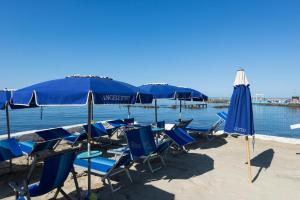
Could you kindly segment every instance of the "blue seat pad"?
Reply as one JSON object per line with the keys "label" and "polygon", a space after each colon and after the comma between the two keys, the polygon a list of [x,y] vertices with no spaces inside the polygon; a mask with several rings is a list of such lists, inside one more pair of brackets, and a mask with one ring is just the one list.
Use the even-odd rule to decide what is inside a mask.
{"label": "blue seat pad", "polygon": [[[91,170],[96,173],[98,172],[102,174],[102,173],[106,173],[113,167],[116,162],[115,160],[110,159],[102,157],[91,158]],[[88,167],[88,160],[84,159],[75,159],[74,163],[75,167],[76,165],[87,169]]]}

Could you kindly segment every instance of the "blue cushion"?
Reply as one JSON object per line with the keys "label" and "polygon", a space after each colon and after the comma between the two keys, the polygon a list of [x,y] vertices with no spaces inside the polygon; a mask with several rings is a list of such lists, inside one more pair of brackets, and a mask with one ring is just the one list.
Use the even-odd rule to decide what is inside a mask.
{"label": "blue cushion", "polygon": [[32,141],[22,141],[24,142],[19,142],[20,147],[22,151],[23,152],[27,154],[30,154],[32,151],[34,147],[35,143]]}
{"label": "blue cushion", "polygon": [[[117,162],[114,160],[102,157],[91,158],[91,170],[96,173],[104,174],[108,172],[114,165]],[[74,163],[75,167],[76,165],[87,169],[88,167],[88,160],[84,159],[75,159]]]}
{"label": "blue cushion", "polygon": [[10,138],[12,139],[8,139],[2,140],[0,142],[0,161],[5,161],[14,158],[22,156],[22,151],[16,139],[14,138]]}

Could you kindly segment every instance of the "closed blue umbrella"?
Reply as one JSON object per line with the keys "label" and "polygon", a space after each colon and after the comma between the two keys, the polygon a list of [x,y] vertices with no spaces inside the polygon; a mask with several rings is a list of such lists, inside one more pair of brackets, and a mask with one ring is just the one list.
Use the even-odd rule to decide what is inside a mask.
{"label": "closed blue umbrella", "polygon": [[[18,90],[13,93],[12,102],[13,105],[18,105],[30,107],[43,106],[69,106],[67,105],[75,106],[88,105],[88,154],[90,154],[91,132],[92,108],[92,104],[123,104],[146,103],[151,103],[153,98],[152,94],[143,93],[140,89],[129,84],[111,79],[112,78],[103,78],[96,76],[70,76],[65,78],[43,82]],[[89,161],[88,186],[88,194],[89,194],[91,185],[90,172],[90,163]]]}
{"label": "closed blue umbrella", "polygon": [[181,112],[181,101],[184,100],[199,100],[197,101],[207,100],[207,96],[196,90],[189,88],[179,87],[163,83],[154,83],[150,84],[146,84],[138,87],[141,89],[149,93],[153,94],[153,98],[155,99],[155,121],[157,124],[157,99],[178,99],[180,102],[180,121],[182,117]]}
{"label": "closed blue umbrella", "polygon": [[255,132],[254,127],[253,113],[251,95],[248,81],[244,70],[240,69],[242,70],[238,70],[234,84],[234,90],[230,102],[228,113],[228,118],[227,118],[224,130],[227,133],[235,133],[247,136],[246,137],[246,143],[248,163],[249,173],[249,179],[252,183],[251,167],[250,158],[249,142],[248,135],[252,136]]}

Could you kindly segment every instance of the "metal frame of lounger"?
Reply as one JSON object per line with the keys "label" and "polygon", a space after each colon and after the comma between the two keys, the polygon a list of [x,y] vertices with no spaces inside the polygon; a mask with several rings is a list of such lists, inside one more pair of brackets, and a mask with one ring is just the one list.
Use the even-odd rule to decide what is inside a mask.
{"label": "metal frame of lounger", "polygon": [[[9,185],[12,189],[14,189],[16,195],[16,199],[18,199],[20,195],[21,196],[26,196],[26,199],[29,200],[31,199],[29,191],[29,184],[33,175],[33,172],[36,167],[38,160],[36,159],[35,158],[31,165],[30,169],[26,178],[23,182],[21,186],[15,182],[10,182]],[[72,174],[74,181],[77,193],[77,197],[79,200],[81,199],[81,195],[79,189],[78,183],[75,171],[73,165],[70,170]],[[46,162],[50,159],[54,159],[54,158],[59,156],[63,156],[67,154],[71,154],[71,153],[75,154],[75,150],[73,149],[74,150],[70,150],[52,155],[46,158],[45,161]],[[66,199],[71,200],[71,198],[66,194],[62,188],[63,187],[63,183],[62,186],[58,187],[53,198],[55,200],[60,192]],[[44,167],[43,169],[41,178],[45,178],[44,173]],[[65,166],[64,168],[60,167],[59,170],[65,169]],[[44,181],[41,179],[39,183],[39,185],[41,181]],[[53,167],[53,165],[50,166]]]}
{"label": "metal frame of lounger", "polygon": [[[110,178],[118,174],[125,172],[131,183],[133,182],[129,170],[131,164],[126,165],[125,163],[121,163],[122,159],[126,159],[125,156],[129,156],[130,155],[126,152],[121,152],[123,153],[119,154],[118,158],[114,160],[115,162],[113,166],[111,166],[110,171],[109,169],[107,173],[92,168],[91,166],[91,172],[101,177],[101,182],[102,180],[103,184],[106,184],[105,180],[107,180],[108,184],[109,185],[112,192],[115,192],[121,189],[122,186],[120,186],[116,188],[114,188]],[[77,165],[75,160],[74,165],[76,168],[87,169],[87,166],[83,166],[78,164]],[[93,157],[91,160],[91,164],[93,162]],[[94,159],[98,159],[96,158],[98,157],[94,158]],[[105,158],[103,159],[107,159],[109,158]]]}

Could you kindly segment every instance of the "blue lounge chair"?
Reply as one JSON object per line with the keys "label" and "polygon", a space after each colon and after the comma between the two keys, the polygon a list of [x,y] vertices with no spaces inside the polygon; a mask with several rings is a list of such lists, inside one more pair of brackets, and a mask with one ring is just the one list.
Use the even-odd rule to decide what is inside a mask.
{"label": "blue lounge chair", "polygon": [[19,145],[17,140],[15,138],[11,138],[9,139],[1,140],[0,143],[0,162],[11,160],[11,159],[23,156],[22,150],[21,149]]}
{"label": "blue lounge chair", "polygon": [[46,194],[52,190],[57,189],[55,193],[54,200],[60,192],[67,200],[71,198],[63,191],[62,187],[70,172],[74,175],[73,176],[77,192],[78,199],[80,199],[80,194],[76,177],[75,172],[73,167],[73,163],[75,158],[75,151],[68,151],[70,152],[61,153],[50,157],[45,160],[44,163],[41,177],[39,182],[34,183],[30,184],[30,180],[33,173],[36,162],[33,163],[30,172],[27,177],[23,184],[18,184],[15,182],[8,183],[14,190],[16,197],[16,199],[21,200],[28,200],[32,197],[37,197]]}
{"label": "blue lounge chair", "polygon": [[79,142],[87,139],[87,135],[85,133],[81,133],[73,134],[69,133],[69,132],[62,128],[53,128],[55,129],[50,129],[39,131],[36,132],[37,135],[45,141],[56,139],[60,139],[64,140],[68,145],[69,143],[72,147],[75,145]]}
{"label": "blue lounge chair", "polygon": [[158,158],[160,159],[163,165],[165,165],[165,163],[161,153],[168,148],[168,147],[167,143],[161,143],[158,147],[155,142],[153,132],[152,134],[151,126],[143,126],[143,127],[127,130],[125,133],[127,139],[128,145],[128,147],[130,151],[131,158],[134,162],[135,161],[142,159],[143,163],[143,164],[147,163],[149,167],[149,168],[152,173],[162,168],[158,167],[154,169],[153,168],[151,164],[151,160]]}
{"label": "blue lounge chair", "polygon": [[133,118],[125,118],[123,121],[125,124],[131,126],[129,125],[134,125],[135,119]]}
{"label": "blue lounge chair", "polygon": [[[108,183],[112,192],[118,191],[121,187],[121,186],[114,188],[114,187],[111,181],[111,178],[116,175],[125,172],[131,183],[132,179],[128,170],[131,163],[131,160],[129,154],[127,153],[122,152],[116,159],[111,159],[103,157],[99,157],[93,158],[91,160],[91,172],[97,175],[101,176],[101,180],[105,185],[106,183],[106,179]],[[88,160],[84,159],[82,159],[77,158],[74,162],[74,166],[78,168],[87,169],[88,169]]]}
{"label": "blue lounge chair", "polygon": [[[91,137],[95,142],[99,142],[101,146],[106,146],[112,144],[111,140],[111,136],[112,136],[106,129],[102,124],[103,123],[95,123],[91,125]],[[88,127],[89,126],[85,125],[83,126],[86,132],[86,135],[88,132]],[[108,142],[107,140],[103,140],[106,138],[104,137],[108,137]]]}
{"label": "blue lounge chair", "polygon": [[207,128],[204,128],[189,126],[184,129],[188,131],[188,132],[200,134],[204,134],[206,135],[208,140],[210,141],[214,138],[212,137],[211,137],[227,119],[227,115],[228,116],[226,112],[220,112],[216,114],[219,118],[213,125]]}
{"label": "blue lounge chair", "polygon": [[22,150],[21,149],[19,145],[17,140],[15,138],[11,138],[9,139],[1,140],[0,143],[0,163],[5,161],[9,161],[10,163],[9,168],[9,172],[11,172],[12,168],[12,167],[11,163],[12,159],[17,158],[23,156]]}
{"label": "blue lounge chair", "polygon": [[29,157],[34,157],[39,153],[48,150],[54,150],[54,148],[58,145],[61,140],[59,137],[58,139],[54,139],[40,142],[28,141],[19,142],[19,145],[24,155],[26,155]]}
{"label": "blue lounge chair", "polygon": [[187,151],[186,146],[187,145],[192,143],[195,142],[195,139],[188,134],[184,129],[175,127],[171,130],[166,130],[164,133],[173,141],[172,144],[175,144],[176,147],[185,151]]}
{"label": "blue lounge chair", "polygon": [[180,120],[176,125],[175,123],[175,127],[185,129],[193,120],[194,119],[191,119],[187,120]]}

